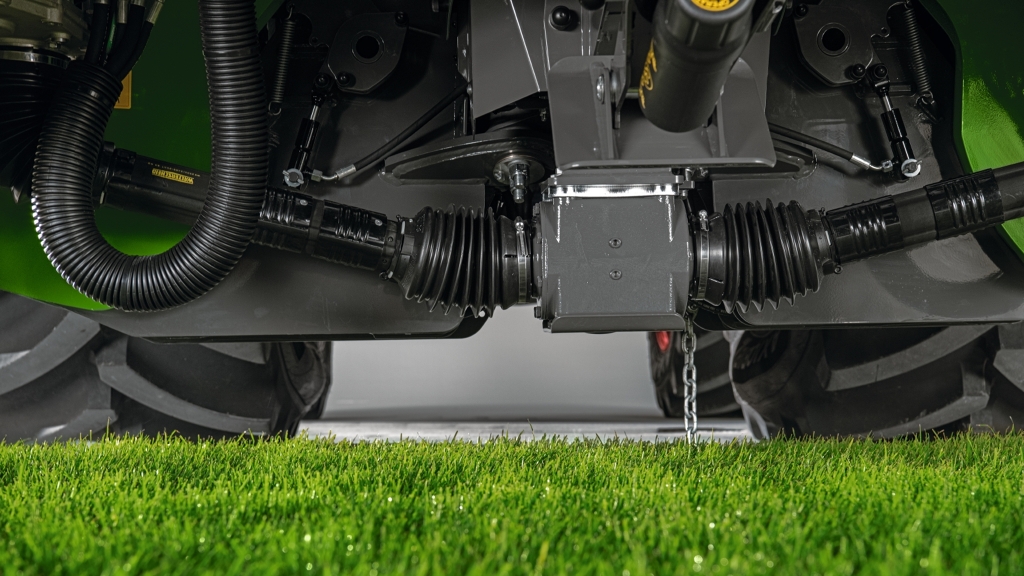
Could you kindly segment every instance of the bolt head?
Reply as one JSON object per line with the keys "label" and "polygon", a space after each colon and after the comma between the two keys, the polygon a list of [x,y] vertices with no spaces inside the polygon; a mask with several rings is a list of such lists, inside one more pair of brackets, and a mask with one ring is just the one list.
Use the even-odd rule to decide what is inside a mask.
{"label": "bolt head", "polygon": [[622,272],[618,270],[612,270],[609,274],[609,275],[613,280],[617,280],[621,279],[622,275]]}
{"label": "bolt head", "polygon": [[564,6],[557,6],[552,10],[550,19],[552,27],[553,27],[557,30],[564,31],[570,30],[574,25],[576,18],[575,12]]}
{"label": "bolt head", "polygon": [[808,13],[809,10],[806,4],[800,4],[794,9],[794,14],[797,18],[801,18],[805,17]]}
{"label": "bolt head", "polygon": [[321,73],[316,76],[314,83],[318,88],[324,88],[330,84],[330,79],[327,74]]}
{"label": "bolt head", "polygon": [[404,12],[397,12],[395,15],[395,22],[397,26],[403,27],[408,24],[408,15]]}
{"label": "bolt head", "polygon": [[621,247],[622,243],[621,239],[616,238],[612,238],[609,242],[609,246],[614,249],[617,249]]}
{"label": "bolt head", "polygon": [[336,75],[336,80],[338,84],[342,85],[346,85],[350,84],[352,79],[350,74],[345,72],[341,72]]}
{"label": "bolt head", "polygon": [[888,71],[886,66],[882,64],[878,64],[873,66],[871,70],[872,77],[877,80],[882,80],[888,76]]}
{"label": "bolt head", "polygon": [[858,80],[863,79],[866,74],[866,67],[862,64],[856,64],[848,68],[847,72],[849,77],[854,80]]}

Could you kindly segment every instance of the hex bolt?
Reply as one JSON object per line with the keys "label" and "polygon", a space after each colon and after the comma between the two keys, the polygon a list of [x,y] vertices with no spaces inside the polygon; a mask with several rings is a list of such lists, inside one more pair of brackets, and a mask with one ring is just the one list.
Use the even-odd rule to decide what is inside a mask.
{"label": "hex bolt", "polygon": [[622,245],[622,241],[620,239],[616,238],[612,238],[609,242],[609,246],[614,249],[618,249]]}
{"label": "hex bolt", "polygon": [[614,280],[619,280],[622,276],[622,275],[621,271],[617,270],[612,270],[609,274],[610,278]]}
{"label": "hex bolt", "polygon": [[508,165],[511,192],[515,203],[520,204],[525,202],[526,192],[526,188],[529,183],[529,168],[528,164],[521,162],[514,162]]}

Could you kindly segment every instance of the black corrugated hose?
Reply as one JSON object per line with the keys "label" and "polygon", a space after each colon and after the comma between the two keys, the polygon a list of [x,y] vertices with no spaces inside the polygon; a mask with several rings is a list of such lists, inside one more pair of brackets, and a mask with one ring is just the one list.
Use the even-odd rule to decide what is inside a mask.
{"label": "black corrugated hose", "polygon": [[267,185],[268,151],[266,117],[266,93],[258,51],[255,7],[253,0],[199,0],[201,31],[209,85],[213,148],[211,181],[205,205],[195,225],[181,242],[163,254],[152,256],[125,255],[108,244],[95,226],[92,188],[106,124],[122,86],[118,80],[102,67],[83,61],[72,62],[41,133],[33,174],[33,212],[37,231],[48,258],[65,280],[86,295],[106,305],[128,311],[156,311],[182,305],[208,292],[229,274],[251,242]]}

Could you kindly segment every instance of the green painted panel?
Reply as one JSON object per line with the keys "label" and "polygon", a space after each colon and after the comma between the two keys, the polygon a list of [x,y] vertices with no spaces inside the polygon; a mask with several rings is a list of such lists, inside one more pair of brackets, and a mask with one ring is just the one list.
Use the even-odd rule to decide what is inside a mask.
{"label": "green painted panel", "polygon": [[[936,0],[948,17],[947,28],[951,26],[960,55],[960,97],[958,110],[961,128],[961,157],[970,171],[1001,167],[1024,161],[1024,63],[1021,59],[1024,54],[1024,6],[1019,0],[980,3],[975,0]],[[1024,254],[1024,218],[1003,224],[1004,235]]]}

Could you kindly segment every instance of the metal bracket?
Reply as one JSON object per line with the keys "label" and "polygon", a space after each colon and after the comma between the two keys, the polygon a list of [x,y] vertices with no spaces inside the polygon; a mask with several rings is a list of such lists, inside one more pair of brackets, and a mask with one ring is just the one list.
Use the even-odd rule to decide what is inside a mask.
{"label": "metal bracket", "polygon": [[560,185],[548,188],[544,194],[545,200],[564,197],[569,198],[575,197],[582,198],[618,198],[664,196],[686,196],[686,187],[673,183],[659,184],[575,185]]}
{"label": "metal bracket", "polygon": [[519,283],[519,295],[518,302],[523,303],[528,301],[529,292],[528,289],[530,276],[529,267],[529,248],[526,236],[525,222],[520,218],[515,219],[515,226],[517,242],[517,250]]}

